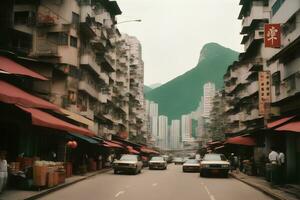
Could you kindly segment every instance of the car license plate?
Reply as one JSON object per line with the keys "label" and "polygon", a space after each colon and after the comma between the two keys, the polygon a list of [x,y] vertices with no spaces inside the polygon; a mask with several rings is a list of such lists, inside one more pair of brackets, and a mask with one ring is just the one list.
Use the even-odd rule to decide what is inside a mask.
{"label": "car license plate", "polygon": [[210,172],[215,173],[219,173],[219,171],[220,170],[214,169]]}

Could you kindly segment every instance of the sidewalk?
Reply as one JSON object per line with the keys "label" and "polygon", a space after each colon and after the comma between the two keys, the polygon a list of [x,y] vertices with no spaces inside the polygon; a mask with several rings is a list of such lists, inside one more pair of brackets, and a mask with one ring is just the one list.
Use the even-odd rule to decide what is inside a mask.
{"label": "sidewalk", "polygon": [[269,182],[266,181],[263,177],[249,176],[243,173],[239,172],[231,172],[231,176],[236,179],[255,188],[256,189],[261,191],[271,197],[278,200],[299,200],[299,195],[298,197],[296,196],[298,192],[296,186],[294,187],[286,185],[287,186],[271,186]]}
{"label": "sidewalk", "polygon": [[12,190],[7,190],[2,193],[4,194],[0,194],[0,200],[32,200],[36,199],[63,188],[76,183],[87,179],[98,174],[104,173],[111,170],[112,169],[104,169],[94,172],[90,172],[83,176],[77,175],[75,175],[71,177],[66,179],[65,183],[52,188],[47,189],[39,191],[32,191]]}

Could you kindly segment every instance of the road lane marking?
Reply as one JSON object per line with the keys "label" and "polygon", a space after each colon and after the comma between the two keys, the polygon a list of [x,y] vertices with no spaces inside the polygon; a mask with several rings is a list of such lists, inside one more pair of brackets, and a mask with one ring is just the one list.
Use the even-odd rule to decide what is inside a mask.
{"label": "road lane marking", "polygon": [[210,199],[212,200],[216,200],[215,199],[213,195],[210,195]]}
{"label": "road lane marking", "polygon": [[157,183],[153,183],[152,186],[154,187],[158,185]]}
{"label": "road lane marking", "polygon": [[210,196],[210,192],[207,187],[208,186],[204,186],[205,189],[209,196]]}
{"label": "road lane marking", "polygon": [[120,195],[125,193],[125,191],[121,191],[119,192],[115,195],[115,199],[116,198]]}

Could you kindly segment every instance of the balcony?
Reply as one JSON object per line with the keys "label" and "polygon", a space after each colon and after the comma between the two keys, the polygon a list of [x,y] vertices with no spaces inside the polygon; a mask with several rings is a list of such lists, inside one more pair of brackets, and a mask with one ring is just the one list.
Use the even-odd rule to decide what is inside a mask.
{"label": "balcony", "polygon": [[105,73],[101,72],[99,75],[99,78],[103,80],[106,85],[109,85],[109,76]]}
{"label": "balcony", "polygon": [[92,51],[84,51],[82,55],[81,56],[80,64],[84,66],[89,66],[90,68],[91,69],[100,76],[101,72],[100,66],[98,65],[96,61],[96,57],[93,53]]}
{"label": "balcony", "polygon": [[37,42],[36,53],[35,51],[36,56],[41,56],[60,57],[58,51],[59,45],[46,39],[42,38],[37,38]]}
{"label": "balcony", "polygon": [[102,103],[107,103],[107,95],[100,93],[98,95],[98,100]]}
{"label": "balcony", "polygon": [[254,81],[250,83],[247,87],[248,88],[246,88],[237,95],[239,97],[237,98],[242,98],[253,95],[254,93],[258,92],[258,88],[259,90],[258,85],[259,87],[258,81]]}
{"label": "balcony", "polygon": [[37,25],[40,26],[52,26],[58,24],[60,20],[60,17],[54,12],[50,9],[44,6],[40,6],[38,7],[37,18]]}
{"label": "balcony", "polygon": [[79,84],[78,89],[85,92],[96,99],[98,99],[98,92],[95,90],[97,89],[95,89],[85,81],[80,81]]}
{"label": "balcony", "polygon": [[109,54],[105,54],[101,63],[104,69],[108,72],[114,72],[115,70],[115,60],[113,60],[111,55]]}
{"label": "balcony", "polygon": [[255,30],[255,31],[249,34],[248,39],[245,43],[244,46],[245,51],[247,51],[247,50],[250,46],[255,40],[262,40],[264,37],[264,30],[262,29],[258,29],[260,30]]}
{"label": "balcony", "polygon": [[80,114],[85,117],[92,120],[94,119],[94,112],[88,108],[84,111],[81,111]]}
{"label": "balcony", "polygon": [[259,115],[259,111],[258,109],[254,109],[252,110],[251,110],[250,114],[246,114],[242,119],[242,121],[250,121],[263,117]]}

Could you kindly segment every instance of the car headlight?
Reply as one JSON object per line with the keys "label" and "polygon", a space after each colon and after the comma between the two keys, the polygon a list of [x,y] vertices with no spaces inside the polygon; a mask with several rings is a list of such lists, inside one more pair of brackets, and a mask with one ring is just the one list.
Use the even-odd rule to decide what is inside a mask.
{"label": "car headlight", "polygon": [[135,167],[136,167],[136,164],[131,164],[128,166]]}
{"label": "car headlight", "polygon": [[228,164],[224,164],[220,167],[224,168],[228,168],[230,166]]}
{"label": "car headlight", "polygon": [[209,165],[207,164],[202,164],[201,167],[204,168],[209,168]]}

